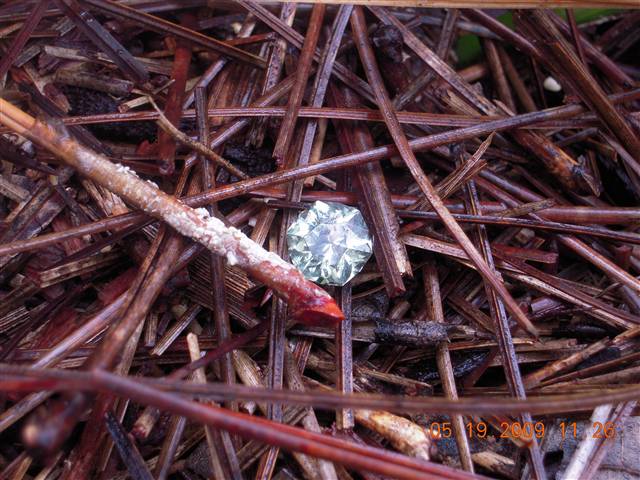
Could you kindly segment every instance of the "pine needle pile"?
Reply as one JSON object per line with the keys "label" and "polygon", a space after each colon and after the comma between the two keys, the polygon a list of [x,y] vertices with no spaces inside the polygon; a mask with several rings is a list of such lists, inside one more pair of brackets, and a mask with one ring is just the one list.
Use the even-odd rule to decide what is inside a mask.
{"label": "pine needle pile", "polygon": [[[422,4],[402,1],[285,3],[242,0],[190,1],[34,0],[0,2],[0,479],[318,479],[578,479],[640,475],[639,431],[640,361],[640,12],[631,1],[543,3],[488,2],[489,11],[463,1]],[[342,286],[315,284],[290,262],[286,231],[317,200],[359,208],[373,241],[373,255],[363,268]]]}

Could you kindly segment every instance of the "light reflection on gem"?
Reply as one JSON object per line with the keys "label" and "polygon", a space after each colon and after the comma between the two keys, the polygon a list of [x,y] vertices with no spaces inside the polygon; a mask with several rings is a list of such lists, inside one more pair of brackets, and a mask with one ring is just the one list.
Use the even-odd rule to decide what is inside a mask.
{"label": "light reflection on gem", "polygon": [[302,212],[298,218],[289,228],[287,232],[288,253],[291,261],[304,275],[308,279],[321,284],[342,286],[360,272],[372,254],[372,240],[362,215],[358,209],[338,203],[316,201],[309,210]]}

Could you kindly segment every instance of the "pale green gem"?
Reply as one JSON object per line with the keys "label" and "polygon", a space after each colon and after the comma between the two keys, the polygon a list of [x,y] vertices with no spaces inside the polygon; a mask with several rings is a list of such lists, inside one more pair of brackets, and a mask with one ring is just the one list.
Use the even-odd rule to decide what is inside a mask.
{"label": "pale green gem", "polygon": [[372,240],[363,217],[359,210],[339,203],[316,201],[309,210],[302,212],[297,219],[289,228],[287,232],[288,253],[292,264],[298,268],[307,279],[321,284],[341,286],[345,284],[360,272],[372,254]]}

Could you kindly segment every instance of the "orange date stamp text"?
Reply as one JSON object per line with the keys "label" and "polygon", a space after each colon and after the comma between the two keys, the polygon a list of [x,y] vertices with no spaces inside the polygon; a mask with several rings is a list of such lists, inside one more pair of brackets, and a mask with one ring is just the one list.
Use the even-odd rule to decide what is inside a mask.
{"label": "orange date stamp text", "polygon": [[[488,424],[482,421],[476,422],[469,421],[465,423],[465,432],[468,437],[482,439],[493,434],[499,438],[508,438],[529,441],[536,439],[540,440],[544,438],[548,430],[544,422],[540,421],[524,422],[501,422],[497,424]],[[604,439],[615,438],[619,433],[619,429],[614,422],[594,422],[588,426],[589,430],[587,434],[597,439]],[[571,438],[577,439],[582,433],[577,422],[563,421],[557,425],[557,430],[563,440]],[[449,438],[453,436],[452,426],[450,422],[432,422],[429,427],[433,439]]]}

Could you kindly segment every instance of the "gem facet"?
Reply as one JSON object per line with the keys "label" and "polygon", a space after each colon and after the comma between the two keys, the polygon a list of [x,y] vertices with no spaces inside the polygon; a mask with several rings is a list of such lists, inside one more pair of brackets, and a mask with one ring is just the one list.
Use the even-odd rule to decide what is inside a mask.
{"label": "gem facet", "polygon": [[341,286],[345,284],[360,272],[372,254],[372,240],[363,217],[359,210],[339,203],[316,201],[309,210],[303,212],[287,231],[288,252],[291,261],[303,274],[307,279],[321,284]]}

